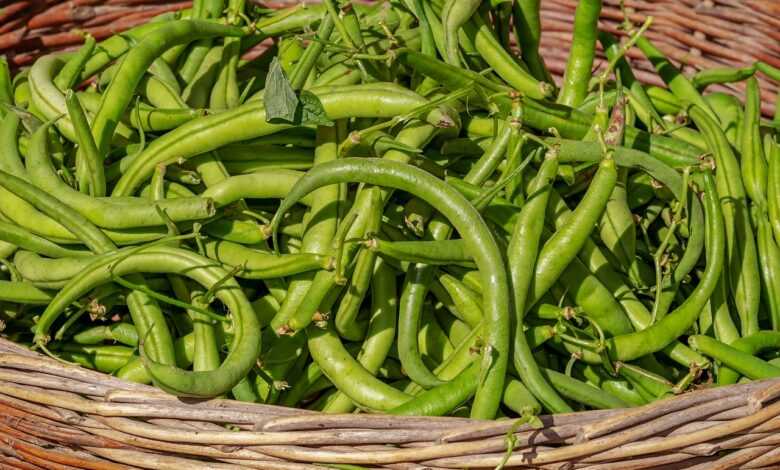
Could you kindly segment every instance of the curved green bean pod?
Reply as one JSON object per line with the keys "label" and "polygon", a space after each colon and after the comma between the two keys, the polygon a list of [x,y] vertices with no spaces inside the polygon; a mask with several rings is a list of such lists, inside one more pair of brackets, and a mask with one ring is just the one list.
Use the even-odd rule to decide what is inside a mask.
{"label": "curved green bean pod", "polygon": [[753,77],[757,69],[755,64],[749,66],[740,68],[711,68],[699,71],[691,78],[691,82],[695,88],[702,90],[712,84],[717,84],[739,82]]}
{"label": "curved green bean pod", "polygon": [[710,117],[718,123],[718,118],[714,113],[702,96],[685,75],[682,74],[648,38],[644,36],[639,36],[636,42],[636,45],[653,65],[657,72],[668,86],[671,91],[677,99],[685,103],[698,107]]}
{"label": "curved green bean pod", "polygon": [[84,67],[92,55],[96,45],[96,41],[93,36],[87,35],[83,44],[79,49],[66,63],[54,79],[54,83],[60,90],[64,91],[73,87],[78,81]]}
{"label": "curved green bean pod", "polygon": [[115,276],[121,276],[133,273],[175,273],[183,275],[208,288],[219,282],[222,286],[213,293],[232,313],[234,334],[229,353],[218,369],[206,372],[188,372],[169,365],[161,364],[144,357],[144,363],[155,383],[161,388],[173,394],[200,397],[213,397],[227,392],[241,380],[254,365],[259,354],[260,342],[259,326],[251,305],[234,279],[227,277],[228,273],[208,259],[189,251],[170,247],[159,246],[142,249],[124,249],[95,261],[60,291],[47,307],[35,327],[36,342],[42,341],[51,325],[58,317],[66,306],[96,286],[110,281]]}
{"label": "curved green bean pod", "polygon": [[284,213],[303,196],[323,185],[354,181],[385,186],[410,192],[426,201],[450,221],[463,237],[479,268],[485,288],[484,294],[484,311],[487,324],[486,333],[485,359],[482,369],[483,380],[478,385],[471,416],[478,417],[493,417],[499,407],[508,358],[509,340],[509,318],[507,304],[507,282],[505,270],[496,242],[477,212],[459,193],[431,175],[408,165],[383,159],[373,162],[357,159],[348,158],[321,165],[306,174],[283,201],[271,224],[275,233]]}
{"label": "curved green bean pod", "polygon": [[132,98],[133,93],[143,75],[155,59],[172,46],[195,39],[220,36],[241,36],[246,33],[240,28],[199,20],[181,20],[168,23],[150,33],[137,46],[130,50],[121,63],[111,83],[103,96],[100,108],[94,117],[92,129],[96,144],[102,156],[106,153],[117,122],[124,113]]}
{"label": "curved green bean pod", "polygon": [[472,397],[475,392],[476,385],[479,381],[480,368],[477,362],[471,364],[468,368],[452,380],[425,391],[403,404],[389,410],[388,414],[401,415],[432,416],[442,416],[449,413]]}
{"label": "curved green bean pod", "polygon": [[442,9],[441,19],[444,32],[444,46],[446,53],[445,59],[450,64],[456,66],[460,66],[458,34],[461,28],[475,13],[481,4],[481,0],[447,0]]}
{"label": "curved green bean pod", "polygon": [[165,221],[160,215],[156,206],[163,210],[172,221],[181,221],[203,219],[214,215],[214,210],[211,201],[203,198],[180,198],[152,203],[147,200],[139,199],[135,202],[124,202],[120,205],[108,199],[94,198],[74,190],[61,181],[57,175],[48,154],[47,145],[47,126],[43,126],[33,134],[29,155],[26,161],[27,170],[31,180],[66,204],[74,208],[96,225],[109,228],[131,228],[164,225]]}
{"label": "curved green bean pod", "polygon": [[94,260],[86,257],[50,259],[43,258],[34,253],[27,251],[17,251],[14,257],[14,262],[17,268],[24,279],[40,287],[49,288],[61,288]]}
{"label": "curved green bean pod", "polygon": [[310,353],[323,372],[338,389],[358,405],[371,409],[385,411],[396,407],[408,401],[410,396],[377,379],[371,373],[349,354],[331,327],[321,328],[315,325],[310,325],[306,331]]}
{"label": "curved green bean pod", "polygon": [[[376,375],[386,360],[395,338],[396,328],[396,316],[397,308],[395,272],[381,259],[376,261],[371,283],[371,315],[365,340],[361,346],[357,356],[357,361],[370,373]],[[339,393],[329,404],[324,411],[345,413],[350,412],[354,409],[354,405],[348,396]]]}
{"label": "curved green bean pod", "polygon": [[471,21],[464,23],[463,30],[466,37],[470,39],[481,56],[500,77],[517,90],[534,99],[544,99],[553,93],[554,87],[548,83],[539,81],[522,68],[500,43],[495,36],[492,30],[483,19],[480,14],[474,14]]}
{"label": "curved green bean pod", "polygon": [[607,340],[607,348],[616,360],[629,361],[660,350],[685,333],[693,324],[715,289],[722,271],[725,257],[725,238],[723,217],[713,176],[710,171],[705,171],[703,175],[704,189],[703,204],[705,209],[707,265],[697,287],[680,306],[656,323],[641,331],[617,336]]}

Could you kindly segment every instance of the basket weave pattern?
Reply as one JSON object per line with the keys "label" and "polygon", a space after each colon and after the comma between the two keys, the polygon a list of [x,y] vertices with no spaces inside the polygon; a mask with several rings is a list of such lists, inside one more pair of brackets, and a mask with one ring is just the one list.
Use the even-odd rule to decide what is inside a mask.
{"label": "basket weave pattern", "polygon": [[[0,340],[0,464],[13,468],[67,468],[124,469],[131,468],[186,469],[309,469],[317,463],[340,463],[399,469],[424,468],[493,468],[505,458],[514,420],[476,421],[457,418],[425,418],[376,415],[327,415],[303,410],[222,400],[199,402],[178,399],[148,386],[124,382],[98,373],[42,357],[5,340]],[[780,460],[780,379],[727,387],[705,389],[629,410],[604,410],[542,417],[543,429],[533,429],[526,425],[514,429],[514,448],[507,466],[555,469],[580,468],[599,469],[684,468],[776,468]]]}

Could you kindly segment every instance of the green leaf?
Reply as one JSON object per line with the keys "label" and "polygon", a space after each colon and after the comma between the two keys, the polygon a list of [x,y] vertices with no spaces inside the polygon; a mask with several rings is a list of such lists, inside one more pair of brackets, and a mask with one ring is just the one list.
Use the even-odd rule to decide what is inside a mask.
{"label": "green leaf", "polygon": [[336,123],[329,119],[318,97],[309,91],[302,90],[299,97],[301,108],[300,124],[306,125],[306,124],[326,126],[332,126]]}
{"label": "green leaf", "polygon": [[296,113],[299,104],[299,100],[289,82],[282,69],[277,57],[273,57],[266,82],[264,96],[264,100],[266,111],[266,121],[272,123],[295,123]]}

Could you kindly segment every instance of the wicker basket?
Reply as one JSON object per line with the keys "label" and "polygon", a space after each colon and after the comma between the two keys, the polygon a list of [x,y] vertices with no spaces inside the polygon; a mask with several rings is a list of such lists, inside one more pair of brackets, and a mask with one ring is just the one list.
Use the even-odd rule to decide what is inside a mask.
{"label": "wicker basket", "polygon": [[[457,418],[424,418],[371,415],[325,415],[304,410],[223,400],[193,401],[175,398],[151,387],[124,382],[102,374],[57,362],[0,339],[0,468],[107,469],[148,468],[171,469],[231,469],[235,468],[294,469],[320,468],[317,464],[361,465],[376,468],[492,468],[504,462],[511,467],[612,469],[673,468],[725,469],[730,468],[780,468],[780,379],[721,388],[702,389],[640,408],[588,412],[542,417],[544,428],[514,427],[514,420],[483,422]],[[656,20],[648,35],[664,52],[689,71],[717,66],[743,66],[757,59],[780,67],[780,2],[773,0],[671,0],[644,2],[626,1],[636,23],[651,14]],[[0,0],[0,50],[17,66],[24,66],[45,52],[78,46],[85,30],[99,39],[140,23],[157,14],[189,6],[189,2],[159,2],[143,0],[74,0],[64,3],[53,0]],[[543,54],[555,75],[563,72],[571,34],[571,20],[577,0],[543,0]],[[622,17],[615,0],[606,0],[600,26],[615,33]],[[640,79],[651,84],[662,84],[636,50],[628,53]],[[771,113],[779,84],[760,76],[765,114]],[[739,95],[741,85],[721,87]]]}
{"label": "wicker basket", "polygon": [[[11,468],[172,469],[296,469],[319,468],[315,464],[349,464],[385,468],[493,468],[503,462],[510,444],[506,434],[513,429],[514,420],[478,421],[456,418],[427,418],[374,415],[328,415],[303,410],[225,400],[189,401],[175,398],[148,386],[124,382],[95,372],[43,357],[0,339],[0,464]],[[778,468],[780,456],[780,379],[719,388],[704,389],[635,409],[596,411],[542,417],[543,429],[533,429],[525,425],[513,430],[514,449],[506,466],[559,469],[578,468],[598,469],[685,468],[715,469],[740,468]]]}

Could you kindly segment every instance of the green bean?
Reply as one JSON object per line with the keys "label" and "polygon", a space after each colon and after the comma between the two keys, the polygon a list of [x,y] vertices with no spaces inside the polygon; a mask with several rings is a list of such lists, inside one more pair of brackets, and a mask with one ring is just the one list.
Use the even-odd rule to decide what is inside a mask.
{"label": "green bean", "polygon": [[5,116],[7,112],[6,105],[10,105],[14,103],[14,94],[12,88],[12,80],[8,63],[5,57],[1,57],[0,60],[0,118]]}
{"label": "green bean", "polygon": [[753,203],[752,220],[756,230],[756,238],[758,255],[760,260],[759,265],[763,287],[765,293],[766,305],[771,323],[773,329],[780,330],[780,249],[775,241],[765,206]]}
{"label": "green bean", "polygon": [[740,161],[745,191],[750,199],[763,208],[766,204],[767,184],[767,166],[762,147],[762,141],[759,128],[760,110],[760,100],[758,80],[752,76],[747,82],[745,111],[742,122],[740,146],[741,157]]}
{"label": "green bean", "polygon": [[118,342],[127,346],[137,346],[139,338],[135,326],[129,323],[120,322],[107,325],[99,325],[82,330],[72,336],[72,340],[76,343],[86,345],[94,345],[99,344],[105,341],[111,341]]}
{"label": "green bean", "polygon": [[23,278],[31,282],[40,287],[47,288],[59,288],[65,285],[69,280],[78,275],[78,273],[91,263],[92,260],[86,257],[50,259],[42,258],[36,254],[28,251],[17,251],[14,258],[14,262]]}
{"label": "green bean", "polygon": [[317,363],[323,372],[338,389],[358,405],[377,410],[387,410],[400,405],[409,400],[409,396],[378,380],[349,354],[333,331],[329,328],[321,328],[314,325],[308,327],[306,331],[309,347],[312,357]]}
{"label": "green bean", "polygon": [[468,267],[473,266],[472,258],[465,250],[464,241],[460,239],[450,240],[424,241],[387,241],[376,237],[368,241],[369,249],[377,251],[380,255],[403,261],[433,265],[447,265],[451,264],[464,265]]}
{"label": "green bean", "polygon": [[720,121],[720,126],[729,141],[735,148],[739,147],[738,137],[741,130],[741,125],[744,114],[742,104],[739,99],[732,95],[721,92],[714,92],[706,94],[704,98],[718,116]]}
{"label": "green bean", "polygon": [[642,331],[621,335],[607,340],[607,348],[616,359],[623,361],[632,360],[662,349],[687,331],[696,319],[715,289],[722,271],[725,257],[725,240],[723,215],[717,197],[714,179],[710,171],[705,171],[703,175],[704,189],[704,201],[706,228],[706,243],[707,265],[699,284],[683,303],[669,314]]}
{"label": "green bean", "polygon": [[[751,335],[736,339],[728,343],[720,341],[735,349],[751,356],[755,356],[758,354],[767,350],[777,350],[780,346],[780,332],[763,330]],[[740,373],[723,364],[718,370],[717,381],[719,385],[727,385],[736,383],[740,376]],[[769,364],[774,364],[771,360]]]}
{"label": "green bean", "polygon": [[563,272],[569,263],[577,254],[588,237],[593,227],[600,218],[616,183],[617,172],[615,162],[608,154],[601,162],[598,170],[588,191],[576,209],[572,212],[565,225],[561,226],[539,251],[536,263],[534,278],[533,289],[527,303],[526,308],[532,305],[542,297]]}
{"label": "green bean", "polygon": [[[170,83],[152,75],[146,74],[140,81],[138,85],[138,93],[149,102],[152,106],[159,108],[182,109],[186,109],[188,106],[178,89],[178,82],[175,82],[177,86],[175,89]],[[201,102],[199,107],[204,107]]]}
{"label": "green bean", "polygon": [[181,20],[171,22],[152,32],[127,54],[117,71],[115,78],[104,94],[100,108],[93,121],[93,133],[98,149],[102,155],[106,153],[108,144],[113,134],[116,120],[123,114],[132,96],[131,91],[135,89],[143,74],[155,59],[167,49],[177,44],[199,38],[219,36],[240,36],[245,33],[240,29],[197,20]]}
{"label": "green bean", "polygon": [[720,195],[726,233],[728,261],[727,277],[741,323],[740,331],[743,336],[758,331],[758,311],[760,299],[760,278],[755,245],[746,198],[739,165],[733,152],[723,133],[706,112],[695,106],[690,109],[690,115],[702,132],[715,159],[717,167],[721,170],[716,173],[717,190]]}
{"label": "green bean", "polygon": [[554,89],[549,83],[539,81],[521,67],[517,63],[498,41],[479,13],[472,17],[471,21],[464,24],[463,29],[467,38],[473,42],[477,51],[484,60],[492,67],[494,71],[512,87],[532,98],[542,99],[551,95]]}
{"label": "green bean", "polygon": [[713,328],[716,339],[724,342],[730,344],[740,337],[739,332],[732,318],[728,301],[728,288],[726,278],[722,275],[710,300],[710,305],[713,312]]}
{"label": "green bean", "polygon": [[[376,375],[382,365],[386,360],[394,339],[396,330],[396,284],[395,275],[386,263],[379,259],[375,263],[371,286],[371,315],[365,340],[361,346],[356,359],[369,373]],[[330,412],[350,412],[355,408],[351,400],[347,401],[348,397],[339,392],[323,411]]]}
{"label": "green bean", "polygon": [[[341,191],[338,186],[330,186],[319,190],[311,195],[312,200],[309,225],[306,229],[303,240],[303,249],[308,252],[320,254],[327,254],[337,233],[339,206]],[[309,273],[292,279],[284,302],[272,321],[272,326],[276,331],[284,327],[300,308],[301,304],[312,285],[313,275]],[[317,146],[315,150],[315,166],[334,160],[338,158],[338,130],[334,127],[329,128],[320,126],[317,131]],[[289,193],[290,187],[281,197]]]}
{"label": "green bean", "polygon": [[23,304],[40,305],[47,305],[52,299],[52,295],[34,286],[32,283],[20,281],[10,281],[0,280],[0,300],[3,301]]}
{"label": "green bean", "polygon": [[641,35],[637,40],[636,45],[653,65],[660,77],[662,78],[676,98],[684,103],[697,106],[711,118],[718,122],[718,118],[698,91],[694,86],[664,55],[650,40]]}
{"label": "green bean", "polygon": [[665,379],[653,373],[635,365],[618,362],[614,365],[618,373],[628,380],[634,387],[638,391],[645,397],[652,401],[664,397],[672,392],[673,385]]}
{"label": "green bean", "polygon": [[187,86],[183,91],[181,97],[187,105],[196,108],[207,107],[213,87],[219,73],[224,50],[222,45],[217,45],[207,49],[202,61],[199,63],[195,73],[189,81]]}
{"label": "green bean", "polygon": [[102,159],[101,159],[91,133],[85,112],[76,94],[72,90],[68,90],[65,95],[68,112],[75,131],[78,142],[77,167],[77,177],[79,181],[79,187],[83,193],[88,185],[89,194],[95,197],[106,196],[106,185]]}
{"label": "green bean", "polygon": [[428,275],[424,270],[415,269],[407,271],[399,304],[398,343],[398,356],[404,369],[413,382],[427,389],[443,384],[427,367],[423,361],[420,353],[418,339],[418,331],[424,298],[428,288],[425,281],[429,280]]}
{"label": "green bean", "polygon": [[601,0],[581,0],[578,4],[575,12],[573,37],[566,69],[564,76],[564,81],[557,101],[568,106],[575,107],[581,104],[586,96],[592,68],[598,31],[598,20],[602,4]]}
{"label": "green bean", "polygon": [[[212,200],[217,208],[225,207],[242,199],[254,199],[283,198],[304,174],[300,172],[291,170],[277,169],[279,170],[270,170],[244,175],[231,176],[210,186],[200,195],[204,198]],[[303,198],[302,203],[311,206],[315,200],[313,197]]]}
{"label": "green bean", "polygon": [[440,273],[437,278],[438,282],[445,290],[448,296],[452,301],[459,315],[459,318],[474,328],[475,326],[482,322],[483,314],[481,306],[480,297],[476,292],[470,289],[453,276],[445,273]]}
{"label": "green bean", "polygon": [[111,374],[117,371],[127,364],[133,358],[133,349],[125,346],[89,346],[74,344],[64,344],[61,349],[63,359],[75,362],[102,372]]}
{"label": "green bean", "polygon": [[[634,218],[628,205],[628,198],[626,188],[628,174],[626,168],[620,168],[618,172],[617,181],[599,223],[600,238],[610,253],[615,256],[623,270],[635,278],[639,278],[638,267],[635,258],[636,249],[635,244],[636,238]],[[604,139],[606,144],[619,146],[622,142],[625,123],[626,102],[619,96],[618,100],[613,109],[608,128],[605,129]]]}
{"label": "green bean", "polygon": [[144,356],[144,364],[157,385],[170,393],[179,395],[208,397],[222,394],[228,391],[242,379],[254,364],[259,352],[259,330],[256,318],[249,302],[238,287],[237,283],[222,269],[213,265],[208,259],[188,251],[175,248],[158,246],[140,250],[121,250],[107,257],[98,259],[59,292],[47,307],[36,325],[36,341],[42,341],[49,327],[61,313],[64,307],[94,286],[110,281],[113,277],[138,272],[172,272],[179,273],[208,288],[218,282],[225,282],[214,294],[232,313],[236,333],[227,356],[218,369],[207,372],[187,372],[170,365],[161,364]]}
{"label": "green bean", "polygon": [[780,240],[780,146],[777,141],[771,138],[765,138],[764,143],[764,148],[768,165],[767,209],[769,218],[774,234],[776,240]]}
{"label": "green bean", "polygon": [[431,176],[413,167],[384,159],[370,163],[369,171],[365,161],[348,158],[320,165],[301,179],[281,205],[272,223],[274,230],[279,227],[280,215],[285,212],[301,197],[327,182],[336,183],[357,180],[366,183],[383,185],[408,191],[425,200],[451,221],[464,238],[483,276],[483,285],[487,286],[484,296],[486,320],[491,327],[487,329],[486,361],[483,367],[483,380],[478,384],[472,414],[476,417],[494,416],[500,401],[508,355],[508,333],[509,321],[506,303],[506,276],[494,239],[474,209],[457,192]]}
{"label": "green bean", "polygon": [[355,265],[335,315],[334,323],[339,335],[348,340],[357,341],[362,340],[366,332],[364,323],[357,320],[359,309],[369,288],[374,267],[377,257],[371,250],[362,250],[356,257]]}
{"label": "green bean", "polygon": [[162,27],[168,22],[177,19],[182,16],[180,13],[166,13],[157,16],[150,22],[137,26],[126,31],[120,35],[115,35],[101,42],[97,45],[96,50],[86,63],[81,74],[82,81],[89,78],[108,64],[121,56],[130,49],[131,45],[139,41],[145,37],[150,33]]}
{"label": "green bean", "polygon": [[84,67],[92,55],[96,45],[96,41],[93,36],[87,35],[83,44],[76,53],[66,63],[54,79],[54,83],[60,90],[64,91],[73,87],[78,81]]}
{"label": "green bean", "polygon": [[23,228],[11,223],[0,221],[0,240],[13,244],[19,248],[47,256],[56,258],[75,257],[84,257],[89,255],[87,251],[66,248],[58,245],[45,238],[34,234]]}
{"label": "green bean", "polygon": [[[193,120],[155,140],[136,158],[114,187],[113,196],[119,196],[131,194],[143,180],[152,174],[154,168],[157,164],[179,159],[185,160],[195,155],[210,151],[230,143],[264,136],[285,129],[288,125],[267,123],[262,102],[251,101],[232,110],[222,113]],[[359,86],[354,88],[348,88],[343,92],[334,92],[319,96],[327,115],[332,119],[339,119],[345,117],[395,117],[428,102],[419,96],[393,94],[390,90],[384,91]],[[432,124],[442,126],[451,126],[453,121],[439,109],[435,109],[426,117]],[[360,107],[355,107],[354,103],[360,103]]]}
{"label": "green bean", "polygon": [[[148,384],[152,382],[152,379],[148,373],[140,357],[134,355],[122,368],[116,371],[116,376],[121,379],[139,383]],[[195,344],[193,332],[177,339],[175,343],[176,360],[179,367],[186,368],[190,367],[193,361]]]}
{"label": "green bean", "polygon": [[388,410],[389,414],[402,415],[433,416],[442,416],[449,413],[474,395],[480,372],[479,364],[475,362],[469,366],[466,370],[450,381],[425,391],[418,395],[413,399],[401,405]]}
{"label": "green bean", "polygon": [[302,89],[307,81],[313,69],[318,58],[322,53],[325,45],[321,41],[327,41],[330,37],[334,27],[333,16],[326,14],[320,23],[317,32],[317,38],[319,41],[316,41],[308,47],[290,75],[290,84],[294,90]]}
{"label": "green bean", "polygon": [[695,88],[701,90],[712,84],[718,84],[740,82],[753,76],[756,71],[756,64],[740,68],[712,68],[699,71],[691,78],[691,82]]}
{"label": "green bean", "polygon": [[774,366],[750,354],[720,342],[712,338],[700,335],[695,335],[688,338],[690,346],[721,362],[730,368],[753,380],[769,378],[780,376],[780,368]]}
{"label": "green bean", "polygon": [[445,58],[448,63],[455,66],[460,66],[458,34],[461,28],[476,12],[481,2],[477,0],[460,1],[454,0],[447,0],[442,9],[442,24],[444,32],[444,46],[446,53]]}
{"label": "green bean", "polygon": [[530,187],[528,199],[518,219],[508,247],[508,263],[512,289],[514,294],[515,324],[513,362],[514,366],[524,383],[538,400],[548,409],[554,412],[563,412],[571,410],[567,403],[560,397],[544,378],[532,356],[524,331],[524,314],[530,303],[529,298],[534,292],[530,290],[538,278],[533,272],[539,260],[542,223],[534,222],[544,217],[551,188],[558,167],[558,157],[556,151],[549,151],[546,156],[538,175]]}
{"label": "green bean", "polygon": [[622,400],[632,406],[639,406],[649,403],[637,391],[632,385],[624,379],[619,377],[613,377],[601,369],[587,364],[576,364],[575,371],[579,372],[587,381],[587,382],[597,386],[606,392]]}
{"label": "green bean", "polygon": [[99,226],[110,228],[132,228],[159,225],[164,225],[165,221],[160,216],[155,206],[159,207],[174,221],[203,219],[213,215],[214,211],[210,200],[198,198],[167,200],[153,204],[139,199],[137,202],[123,204],[119,206],[113,201],[92,197],[78,192],[69,187],[59,179],[49,157],[47,147],[47,126],[42,126],[33,136],[30,152],[26,162],[27,170],[31,180],[47,190],[66,204],[76,208],[80,213]]}
{"label": "green bean", "polygon": [[528,66],[531,73],[536,79],[552,84],[552,78],[539,51],[541,38],[540,4],[540,0],[521,0],[512,4],[515,34],[521,45],[521,52],[523,60]]}
{"label": "green bean", "polygon": [[[621,45],[615,36],[605,31],[598,31],[598,38],[604,48],[607,58],[611,61],[615,61],[615,67],[618,74],[623,85],[627,87],[630,92],[628,94],[630,100],[632,99],[636,101],[638,105],[647,110],[654,122],[663,126],[665,122],[658,113],[646,91],[643,85],[636,79],[630,66],[624,57],[619,57]],[[652,130],[652,125],[649,123],[648,128]]]}
{"label": "green bean", "polygon": [[523,384],[519,380],[511,379],[507,381],[503,396],[503,403],[505,406],[519,415],[531,414],[535,415],[541,412],[541,406]]}
{"label": "green bean", "polygon": [[543,375],[559,393],[570,400],[600,409],[611,409],[628,407],[629,405],[622,400],[593,386],[548,368],[541,369]]}
{"label": "green bean", "polygon": [[236,267],[240,268],[236,273],[236,277],[248,279],[264,279],[288,276],[316,269],[327,269],[332,265],[329,257],[312,253],[285,254],[280,256],[275,255],[269,251],[255,249],[227,241],[217,241],[211,240],[203,243],[205,255],[231,268]]}

